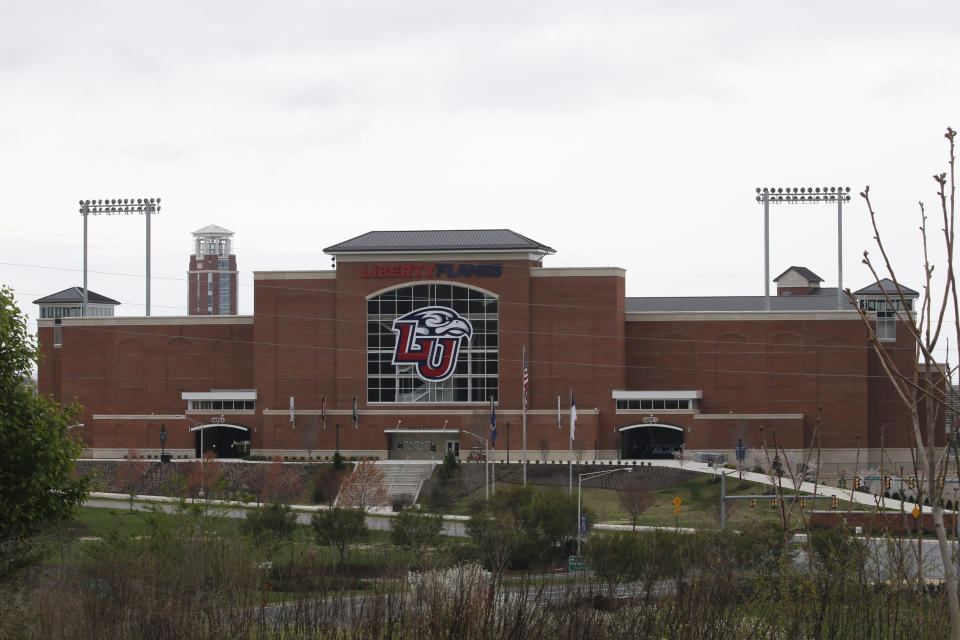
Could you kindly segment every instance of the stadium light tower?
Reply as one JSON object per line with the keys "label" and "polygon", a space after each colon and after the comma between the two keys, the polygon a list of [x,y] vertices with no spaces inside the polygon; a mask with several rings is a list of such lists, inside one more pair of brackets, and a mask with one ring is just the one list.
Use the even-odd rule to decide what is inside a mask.
{"label": "stadium light tower", "polygon": [[811,204],[823,202],[837,202],[837,222],[838,270],[837,309],[843,309],[842,250],[842,204],[850,200],[850,187],[763,187],[756,187],[756,201],[764,205],[764,276],[765,298],[764,307],[768,312],[771,308],[770,293],[769,253],[769,204]]}
{"label": "stadium light tower", "polygon": [[150,316],[151,251],[151,235],[150,216],[160,211],[160,198],[79,200],[80,212],[83,217],[83,299],[82,314],[85,318],[88,313],[88,290],[87,267],[88,263],[87,238],[87,220],[90,215],[121,215],[144,214],[146,219],[146,288],[145,315]]}

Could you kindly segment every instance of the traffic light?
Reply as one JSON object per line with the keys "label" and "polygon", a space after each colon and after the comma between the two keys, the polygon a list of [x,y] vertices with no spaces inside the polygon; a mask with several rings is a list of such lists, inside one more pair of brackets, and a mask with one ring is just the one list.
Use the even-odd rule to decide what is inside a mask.
{"label": "traffic light", "polygon": [[855,490],[859,490],[861,486],[861,479],[858,475],[854,479],[854,486]]}
{"label": "traffic light", "polygon": [[757,502],[756,499],[757,498],[752,498],[751,497],[749,506],[752,508],[756,507]]}
{"label": "traffic light", "polygon": [[942,489],[944,484],[944,478],[943,476],[939,476],[937,480],[937,486]]}
{"label": "traffic light", "polygon": [[835,511],[838,507],[838,500],[837,496],[833,495],[831,499],[831,508]]}
{"label": "traffic light", "polygon": [[915,484],[915,478],[912,476],[908,478],[908,484],[910,489],[913,489]]}
{"label": "traffic light", "polygon": [[771,501],[771,508],[776,508],[777,506],[777,498],[773,497]]}
{"label": "traffic light", "polygon": [[891,477],[889,476],[884,476],[884,485],[885,489],[889,490],[891,487]]}
{"label": "traffic light", "polygon": [[799,503],[800,501],[800,505],[801,509],[805,508],[806,506],[806,498],[801,497]]}

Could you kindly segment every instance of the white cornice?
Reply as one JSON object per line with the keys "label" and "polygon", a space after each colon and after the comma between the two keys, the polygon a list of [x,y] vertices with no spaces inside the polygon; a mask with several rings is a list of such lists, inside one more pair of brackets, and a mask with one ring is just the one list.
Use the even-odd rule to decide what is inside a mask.
{"label": "white cornice", "polygon": [[299,270],[297,271],[253,271],[253,277],[255,281],[260,280],[331,280],[336,279],[337,274],[335,270]]}
{"label": "white cornice", "polygon": [[530,269],[530,277],[625,277],[626,269],[615,267],[597,267],[575,268],[549,268],[537,267]]}
{"label": "white cornice", "polygon": [[232,401],[237,400],[245,401],[249,400],[253,401],[257,400],[257,390],[253,389],[229,389],[227,390],[213,390],[205,392],[181,392],[181,399],[186,400],[215,400],[219,401],[226,400]]}
{"label": "white cornice", "polygon": [[[212,316],[125,316],[74,318],[62,318],[62,327],[91,326],[140,326],[163,325],[245,325],[254,324],[254,316],[225,316],[216,315]],[[55,319],[41,319],[37,321],[39,327],[54,327]]]}
{"label": "white cornice", "polygon": [[704,396],[702,390],[628,390],[612,389],[612,398],[618,400],[647,400],[686,399],[691,400],[700,399]]}
{"label": "white cornice", "polygon": [[821,311],[680,311],[658,312],[627,312],[625,316],[626,322],[693,322],[716,321],[807,321],[811,320],[828,321],[844,320],[849,321],[859,321],[860,317],[857,311],[825,310]]}

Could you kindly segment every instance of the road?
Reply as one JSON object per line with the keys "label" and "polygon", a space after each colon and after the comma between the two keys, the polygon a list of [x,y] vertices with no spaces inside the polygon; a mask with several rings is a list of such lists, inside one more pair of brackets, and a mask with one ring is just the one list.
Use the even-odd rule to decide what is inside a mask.
{"label": "road", "polygon": [[[442,531],[443,535],[455,537],[467,537],[466,526],[466,520],[452,520],[444,519]],[[391,531],[391,517],[372,515],[366,518],[367,527],[372,530],[379,531]],[[93,498],[85,501],[84,506],[96,508],[127,509],[130,505],[118,501]],[[178,504],[171,502],[134,502],[133,506],[134,510],[145,511],[156,506],[161,508],[164,512],[171,513],[176,510]],[[214,506],[208,509],[232,518],[244,518],[248,509],[233,507]],[[297,522],[301,524],[310,524],[312,513],[305,513],[297,511]]]}

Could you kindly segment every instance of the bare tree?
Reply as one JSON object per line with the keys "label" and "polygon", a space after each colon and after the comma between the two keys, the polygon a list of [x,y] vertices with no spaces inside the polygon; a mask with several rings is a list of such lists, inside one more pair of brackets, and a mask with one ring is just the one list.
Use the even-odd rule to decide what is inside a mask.
{"label": "bare tree", "polygon": [[635,532],[638,518],[650,507],[654,504],[655,498],[652,492],[636,483],[634,483],[629,486],[617,489],[617,495],[621,505],[631,516],[633,529]]}
{"label": "bare tree", "polygon": [[149,469],[149,464],[146,462],[135,448],[130,448],[124,461],[119,463],[116,476],[118,485],[122,491],[129,496],[129,509],[133,510],[133,501],[138,492],[142,490],[142,485]]}
{"label": "bare tree", "polygon": [[337,501],[337,506],[353,507],[361,509],[374,506],[382,506],[387,504],[388,497],[384,473],[374,462],[367,460],[361,460],[355,467],[352,473],[348,474],[342,483]]}
{"label": "bare tree", "polygon": [[549,451],[549,445],[550,443],[548,438],[544,437],[545,438],[541,438],[539,442],[541,454],[541,459],[543,463],[547,462]]}
{"label": "bare tree", "polygon": [[942,217],[945,266],[939,296],[934,291],[934,270],[927,231],[927,216],[924,204],[920,202],[921,236],[925,280],[919,308],[913,312],[880,235],[877,216],[870,198],[869,185],[860,194],[867,206],[874,232],[874,239],[881,258],[878,267],[865,250],[863,262],[879,282],[881,271],[893,282],[893,291],[881,287],[887,306],[896,314],[897,329],[906,331],[915,349],[915,356],[906,367],[879,338],[867,310],[858,307],[861,319],[868,332],[871,343],[894,390],[906,409],[916,475],[922,477],[926,484],[922,492],[928,496],[943,566],[953,640],[960,640],[960,605],[955,574],[945,528],[942,503],[943,483],[937,481],[946,475],[950,460],[950,445],[957,440],[952,428],[947,444],[938,448],[935,442],[937,427],[942,421],[948,398],[954,394],[950,363],[936,363],[934,352],[943,333],[953,330],[960,345],[960,323],[956,279],[953,267],[955,191],[955,131],[948,127],[945,136],[949,144],[949,171],[932,176],[938,187],[939,213]]}
{"label": "bare tree", "polygon": [[316,422],[312,420],[306,420],[300,427],[300,434],[303,445],[307,452],[307,458],[308,460],[312,459],[312,451],[314,447],[316,436]]}
{"label": "bare tree", "polygon": [[583,439],[576,439],[574,442],[574,453],[576,462],[579,466],[582,463],[584,456],[585,449]]}

